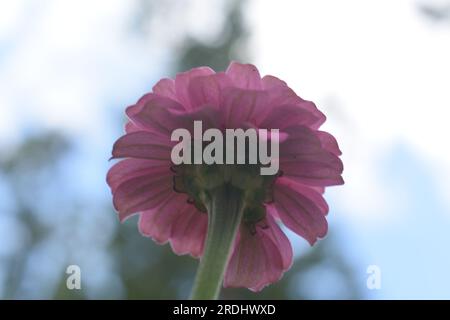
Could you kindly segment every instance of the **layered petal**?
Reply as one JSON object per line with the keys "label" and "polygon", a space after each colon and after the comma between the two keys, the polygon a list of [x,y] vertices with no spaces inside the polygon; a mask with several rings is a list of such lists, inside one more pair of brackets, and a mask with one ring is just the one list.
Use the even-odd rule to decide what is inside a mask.
{"label": "layered petal", "polygon": [[253,291],[259,291],[266,286],[279,280],[283,274],[292,264],[292,249],[289,241],[271,215],[267,215],[265,221],[256,225],[254,231],[246,225],[241,226],[238,237],[225,274],[224,283],[224,287],[246,287]]}
{"label": "layered petal", "polygon": [[287,87],[287,86],[286,82],[274,76],[269,75],[265,75],[261,80],[262,85],[263,89],[267,90],[272,88],[279,87]]}
{"label": "layered petal", "polygon": [[139,230],[144,236],[150,237],[158,243],[163,244],[167,242],[171,236],[173,223],[175,223],[184,207],[186,207],[187,195],[173,192],[170,199],[168,199],[160,204],[160,205],[149,210],[145,210],[140,214],[138,226],[139,226]]}
{"label": "layered petal", "polygon": [[[127,114],[134,125],[130,128],[140,127],[142,131],[149,131],[167,138],[169,140],[174,130],[181,128],[186,129],[193,134],[194,121],[202,121],[203,129],[214,128],[218,127],[221,118],[216,107],[206,105],[190,111],[183,110],[181,105],[173,100],[166,98],[159,98],[150,100],[147,104],[140,106],[132,106],[127,109]],[[129,130],[132,132],[138,130]]]}
{"label": "layered petal", "polygon": [[173,100],[178,101],[175,88],[175,81],[172,79],[165,78],[160,80],[154,85],[152,89],[153,93],[154,93],[162,97],[165,97]]}
{"label": "layered petal", "polygon": [[[313,102],[301,98],[290,88],[289,88],[285,82],[273,76],[265,76],[262,80],[263,88],[269,93],[269,104],[273,107],[274,111],[271,116],[277,115],[277,107],[284,106],[285,113],[293,109],[292,106],[302,110],[303,114],[297,111],[296,115],[292,115],[298,122],[297,124],[307,125],[313,129],[317,129],[325,122],[326,118],[324,114],[319,110]],[[271,117],[268,116],[265,125],[270,127],[270,121]],[[301,118],[307,114],[309,114],[306,119]]]}
{"label": "layered petal", "polygon": [[193,78],[189,83],[188,90],[190,102],[191,106],[195,109],[206,105],[210,106],[214,106],[215,108],[219,109],[223,102],[223,90],[231,86],[231,82],[225,73],[221,72],[214,74]]}
{"label": "layered petal", "polygon": [[175,224],[172,225],[170,242],[174,252],[180,255],[186,254],[190,254],[195,257],[200,257],[203,252],[205,239],[207,233],[208,219],[207,214],[199,212],[192,204],[187,204],[183,210],[181,211],[178,219]]}
{"label": "layered petal", "polygon": [[[139,109],[149,101],[157,96],[153,93],[148,93],[143,96],[133,105],[128,107],[127,109],[135,109],[133,110]],[[130,133],[135,131],[139,131],[146,130],[146,128],[143,128],[139,126],[131,121],[128,121],[125,126],[125,132]]]}
{"label": "layered petal", "polygon": [[323,135],[319,136],[317,132],[304,126],[293,126],[282,131],[287,134],[288,138],[280,144],[280,168],[285,176],[307,185],[318,187],[322,187],[343,184],[342,176],[343,166],[342,162],[336,154],[339,150],[336,143],[334,146],[331,140],[324,140],[330,138]]}
{"label": "layered petal", "polygon": [[119,185],[128,179],[141,175],[145,174],[155,168],[158,168],[162,170],[167,170],[168,165],[166,162],[143,159],[124,159],[111,167],[107,174],[107,182],[113,192],[114,192]]}
{"label": "layered petal", "polygon": [[226,128],[242,128],[247,123],[257,124],[257,118],[269,112],[267,102],[267,93],[263,91],[253,90],[248,90],[236,88],[227,88],[224,92],[223,107],[222,111]]}
{"label": "layered petal", "polygon": [[177,74],[175,80],[175,89],[178,101],[183,105],[186,110],[191,110],[195,107],[191,104],[189,89],[190,82],[194,79],[198,77],[211,75],[215,73],[211,68],[207,67],[198,67],[182,73]]}
{"label": "layered petal", "polygon": [[272,129],[272,128],[281,130],[294,125],[301,125],[309,127],[315,127],[317,123],[322,122],[322,117],[319,113],[310,111],[306,108],[303,108],[296,104],[287,104],[277,105],[274,108],[272,103],[271,105],[270,111],[259,116],[259,127],[265,128]]}
{"label": "layered petal", "polygon": [[173,195],[173,191],[172,174],[168,167],[152,167],[141,171],[137,174],[130,175],[122,180],[114,182],[113,197],[113,202],[115,209],[119,212],[119,216],[122,221],[131,215],[140,211],[151,209],[156,207],[168,199]]}
{"label": "layered petal", "polygon": [[169,241],[174,252],[180,255],[189,254],[195,257],[199,257],[203,253],[204,243],[207,231],[207,215],[201,213],[193,206],[186,202],[187,198],[185,194],[175,194],[169,199],[157,208],[145,211],[141,213],[139,221],[139,231],[145,236],[150,237],[157,242],[161,244],[166,243]]}
{"label": "layered petal", "polygon": [[320,141],[323,148],[337,156],[340,156],[342,153],[335,138],[330,134],[327,132],[321,131],[317,131],[316,133]]}
{"label": "layered petal", "polygon": [[181,123],[178,120],[177,116],[186,112],[183,106],[176,101],[166,97],[153,96],[153,97],[142,104],[137,104],[127,108],[126,114],[135,125],[143,130],[146,130],[168,136],[170,136],[172,132],[175,128],[180,128]]}
{"label": "layered petal", "polygon": [[138,131],[142,131],[143,129],[140,128],[135,124],[131,121],[127,121],[125,125],[125,129],[124,127],[126,133],[130,133]]}
{"label": "layered petal", "polygon": [[258,69],[254,65],[248,64],[243,64],[236,62],[231,62],[229,66],[226,71],[227,76],[230,78],[233,83],[233,85],[239,88],[246,89],[254,90],[258,90],[262,89],[261,78]]}
{"label": "layered petal", "polygon": [[278,225],[276,221],[276,217],[269,215],[268,214],[265,220],[267,225],[263,226],[261,232],[265,233],[273,242],[277,247],[281,255],[283,270],[284,271],[288,270],[291,266],[293,261],[293,253],[291,245],[289,240],[285,234]]}
{"label": "layered petal", "polygon": [[280,153],[280,159],[290,160],[291,159],[295,159],[297,156],[307,154],[314,154],[323,150],[320,140],[317,136],[314,131],[305,126],[299,125],[293,126],[283,129],[283,133],[287,135],[287,139],[282,142],[279,147]]}
{"label": "layered petal", "polygon": [[307,240],[312,246],[317,239],[326,236],[328,225],[325,217],[328,211],[328,206],[320,193],[310,188],[294,182],[286,178],[282,177],[276,180],[274,191],[274,206],[276,209],[279,217],[283,223],[290,229]]}
{"label": "layered petal", "polygon": [[112,158],[130,158],[147,159],[165,161],[169,164],[172,147],[175,144],[166,137],[160,136],[151,132],[143,131],[136,131],[124,135],[115,142],[113,147],[112,154]]}
{"label": "layered petal", "polygon": [[284,176],[303,184],[313,187],[323,187],[336,185],[340,185],[344,183],[342,176],[343,166],[341,160],[331,153],[327,151],[323,151],[313,154],[297,154],[294,159],[285,160],[281,158],[280,165],[280,169]]}

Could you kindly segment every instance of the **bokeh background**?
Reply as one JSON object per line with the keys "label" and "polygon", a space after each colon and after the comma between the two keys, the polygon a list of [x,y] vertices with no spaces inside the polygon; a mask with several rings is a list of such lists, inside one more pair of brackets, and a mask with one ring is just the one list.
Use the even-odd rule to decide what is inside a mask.
{"label": "bokeh background", "polygon": [[[122,133],[125,107],[132,104],[158,80],[195,66],[206,65],[223,71],[231,60],[255,63],[263,74],[273,74],[283,79],[302,97],[313,101],[329,116],[325,128],[337,137],[343,151],[345,186],[327,189],[326,197],[330,204],[330,234],[311,249],[302,239],[289,232],[296,256],[294,265],[281,281],[256,294],[243,289],[225,289],[222,298],[327,299],[450,299],[450,150],[449,146],[450,82],[450,2],[427,0],[317,0],[313,1],[137,0],[0,0],[0,299],[188,298],[198,261],[186,256],[174,256],[168,245],[159,246],[138,234],[135,217],[120,225],[112,207],[110,191],[105,182],[112,144]],[[72,264],[80,265],[82,273],[82,290],[67,290],[65,269]],[[367,286],[367,268],[372,265],[380,267],[382,288],[372,291]]]}

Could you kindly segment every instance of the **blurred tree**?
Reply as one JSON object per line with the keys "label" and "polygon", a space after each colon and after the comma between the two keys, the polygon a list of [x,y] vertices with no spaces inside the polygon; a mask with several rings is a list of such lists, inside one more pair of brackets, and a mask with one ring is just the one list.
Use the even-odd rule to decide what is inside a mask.
{"label": "blurred tree", "polygon": [[205,65],[209,66],[215,70],[225,70],[229,64],[231,60],[245,61],[248,59],[246,51],[246,41],[248,36],[248,32],[245,26],[242,14],[242,9],[246,1],[230,1],[225,21],[227,21],[222,32],[218,35],[217,39],[210,44],[205,44],[188,36],[184,43],[184,50],[179,58],[178,70],[187,70],[191,68]]}
{"label": "blurred tree", "polygon": [[450,1],[445,2],[437,4],[437,3],[434,4],[429,2],[425,3],[419,3],[418,6],[419,11],[427,18],[436,22],[450,22]]}
{"label": "blurred tree", "polygon": [[22,245],[18,246],[16,252],[2,261],[3,265],[6,270],[6,279],[5,284],[4,297],[10,299],[18,298],[19,288],[25,272],[28,257],[38,244],[44,240],[51,231],[48,226],[38,219],[38,214],[36,198],[37,191],[43,186],[62,156],[68,149],[69,145],[67,139],[53,131],[45,134],[30,138],[17,148],[15,151],[3,156],[0,160],[0,173],[9,190],[10,200],[12,209],[9,214],[14,215],[21,223],[26,235],[23,239]]}

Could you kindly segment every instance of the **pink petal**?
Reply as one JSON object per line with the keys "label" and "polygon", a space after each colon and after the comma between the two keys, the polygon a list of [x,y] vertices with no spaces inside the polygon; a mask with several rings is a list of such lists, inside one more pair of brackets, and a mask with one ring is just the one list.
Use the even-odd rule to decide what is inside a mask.
{"label": "pink petal", "polygon": [[173,130],[180,127],[180,123],[177,120],[176,114],[186,112],[183,106],[174,100],[164,97],[154,97],[143,104],[137,104],[127,108],[126,112],[128,116],[136,126],[140,127],[141,129],[163,134],[163,135],[170,136]]}
{"label": "pink petal", "polygon": [[291,267],[293,260],[293,253],[290,241],[284,233],[279,226],[276,221],[276,217],[274,217],[269,214],[266,217],[266,221],[268,228],[262,228],[260,231],[266,234],[276,245],[281,255],[282,260],[283,264],[283,271],[287,270]]}
{"label": "pink petal", "polygon": [[229,66],[226,71],[227,76],[231,79],[234,85],[240,88],[245,89],[258,90],[262,88],[261,78],[259,72],[255,66],[250,64],[243,64],[236,62],[232,62]]}
{"label": "pink petal", "polygon": [[[160,102],[155,104],[161,104],[162,99],[162,105],[170,106],[175,105],[180,108],[184,108],[178,105],[176,101],[169,99],[166,95],[161,92],[162,88],[160,88],[165,82],[171,79],[163,79],[155,85],[156,91],[160,93],[160,95],[154,93],[150,93],[146,94],[138,100],[136,104],[129,106],[126,110],[127,115],[131,119],[133,119],[134,115],[140,111],[147,103],[151,103],[152,100],[159,100]],[[125,131],[128,133],[136,131],[141,131],[145,130],[152,131],[156,131],[150,126],[146,126],[145,122],[143,124],[138,120],[136,124],[132,121],[126,123],[125,127]],[[168,104],[163,102],[168,101]]]}
{"label": "pink petal", "polygon": [[179,255],[190,254],[195,257],[200,257],[203,252],[205,238],[207,233],[208,217],[206,213],[201,213],[191,204],[186,204],[183,210],[180,211],[179,216],[175,223],[172,224],[170,240],[171,246],[174,252]]}
{"label": "pink petal", "polygon": [[301,98],[283,81],[273,76],[268,75],[263,77],[262,82],[263,88],[269,92],[271,104],[277,105],[294,104],[299,104],[305,100]]}
{"label": "pink petal", "polygon": [[154,168],[158,168],[162,170],[167,170],[171,164],[166,162],[150,160],[134,159],[125,159],[120,161],[110,168],[107,175],[107,183],[111,188],[113,193],[118,186],[125,181],[131,178],[151,172]]}
{"label": "pink petal", "polygon": [[[297,116],[296,119],[300,121],[296,124],[304,124],[316,130],[326,119],[325,115],[321,112],[317,108],[313,102],[301,98],[290,88],[289,88],[285,82],[273,76],[265,76],[262,80],[263,87],[266,89],[269,94],[269,104],[274,108],[287,105],[290,106],[295,106],[307,113],[309,113],[308,119],[303,119]],[[275,111],[272,115],[276,115]],[[272,118],[268,117],[268,121]],[[284,110],[288,112],[288,109]],[[269,123],[265,124],[269,126]]]}
{"label": "pink petal", "polygon": [[[132,121],[127,121],[125,125],[125,131],[126,133],[130,133],[138,131],[155,131],[147,128],[137,124]],[[135,111],[142,108],[142,106],[146,103],[139,103],[139,101],[136,105],[130,106],[126,109],[129,110],[134,110],[134,112],[137,112]],[[151,96],[147,99],[144,100],[148,101],[155,97],[152,93]]]}
{"label": "pink petal", "polygon": [[155,167],[145,170],[145,173],[132,177],[118,184],[113,192],[113,203],[116,210],[119,211],[119,216],[122,221],[133,213],[154,208],[174,195],[173,186],[173,173],[167,168],[163,169],[159,167]]}
{"label": "pink petal", "polygon": [[145,211],[140,214],[139,222],[138,224],[140,233],[145,236],[153,238],[156,241],[161,244],[166,243],[169,239],[171,235],[172,226],[177,220],[180,214],[180,211],[184,209],[186,205],[190,205],[187,202],[187,195],[179,193],[172,192],[171,197],[167,199],[158,206]]}
{"label": "pink petal", "polygon": [[139,98],[135,105],[137,105],[141,106],[148,102],[149,101],[158,97],[153,93],[148,93]]}
{"label": "pink petal", "polygon": [[289,104],[279,105],[275,108],[273,104],[271,104],[272,107],[269,112],[259,117],[259,126],[265,128],[283,129],[293,125],[302,125],[307,126],[312,128],[318,123],[322,121],[322,117],[319,113],[315,112],[311,112],[308,108],[303,108],[296,104]]}
{"label": "pink petal", "polygon": [[198,67],[200,68],[195,68],[188,71],[181,73],[177,73],[175,81],[175,88],[177,97],[179,102],[184,106],[186,110],[191,110],[195,108],[191,105],[190,98],[188,88],[191,80],[197,77],[211,75],[215,73],[215,71],[208,67]]}
{"label": "pink petal", "polygon": [[313,186],[309,186],[311,189],[321,194],[324,194],[325,191],[325,187],[319,187]]}
{"label": "pink petal", "polygon": [[314,131],[305,126],[297,125],[299,126],[295,126],[283,129],[283,133],[287,134],[287,138],[281,143],[279,147],[280,153],[280,159],[295,159],[299,155],[308,154],[314,154],[319,152],[323,150],[321,143]]}
{"label": "pink petal", "polygon": [[257,120],[256,119],[269,111],[267,104],[267,93],[263,91],[249,90],[234,88],[229,88],[224,90],[223,114],[224,114],[225,124],[227,128],[231,128],[242,127],[244,123],[250,122],[256,124]]}
{"label": "pink petal", "polygon": [[190,254],[195,257],[199,257],[203,252],[203,248],[207,230],[207,214],[202,214],[191,204],[187,203],[187,196],[184,194],[174,193],[171,198],[166,201],[156,208],[142,212],[138,223],[140,232],[145,236],[150,237],[158,243],[163,244],[169,241],[174,252],[180,255],[186,254]]}
{"label": "pink petal", "polygon": [[125,131],[126,133],[130,133],[144,130],[140,128],[137,125],[130,121],[128,121],[125,125]]}
{"label": "pink petal", "polygon": [[315,131],[303,126],[297,126],[284,129],[284,132],[288,134],[288,138],[280,144],[280,168],[285,176],[307,185],[321,187],[342,184],[343,180],[341,175],[343,170],[342,161],[334,154],[326,150],[322,145],[322,141]]}
{"label": "pink petal", "polygon": [[190,111],[184,110],[179,104],[172,100],[164,98],[159,99],[154,99],[138,109],[132,109],[136,106],[127,109],[127,113],[132,121],[137,125],[147,131],[156,133],[170,140],[171,135],[174,130],[179,128],[183,128],[193,133],[194,121],[202,120],[203,130],[210,128],[215,128],[219,126],[220,115],[216,107],[208,106],[200,107]]}
{"label": "pink petal", "polygon": [[157,95],[153,93],[148,93],[144,95],[135,103],[135,104],[128,107],[127,106],[127,110],[139,110],[147,103],[154,99],[162,98]]}
{"label": "pink petal", "polygon": [[171,147],[175,144],[168,139],[168,138],[160,136],[154,133],[145,131],[138,131],[126,134],[117,140],[114,144],[112,154],[113,158],[123,158],[128,157],[157,160],[170,161],[171,153]]}
{"label": "pink petal", "polygon": [[293,182],[288,179],[282,177],[277,179],[274,189],[274,205],[282,222],[290,229],[304,238],[313,246],[317,238],[326,236],[328,226],[325,217],[328,211],[328,207],[325,201],[321,195],[315,191],[307,187]]}
{"label": "pink petal", "polygon": [[231,82],[224,72],[210,75],[192,78],[189,84],[188,91],[191,105],[194,109],[205,105],[212,106],[219,108],[222,103],[222,90],[227,87],[231,86]]}
{"label": "pink petal", "polygon": [[157,94],[157,95],[171,99],[177,101],[177,98],[175,88],[175,81],[172,79],[165,78],[160,80],[154,85],[152,89],[153,93]]}
{"label": "pink petal", "polygon": [[327,132],[321,131],[317,131],[316,134],[320,140],[323,148],[337,156],[340,156],[342,153],[335,138],[330,134]]}
{"label": "pink petal", "polygon": [[287,238],[270,215],[268,215],[263,225],[256,225],[256,232],[252,233],[248,227],[244,225],[241,226],[238,238],[232,255],[228,264],[224,280],[224,287],[246,287],[253,291],[259,291],[266,286],[279,280],[283,274],[292,264],[292,248]]}
{"label": "pink petal", "polygon": [[279,222],[280,220],[280,218],[276,209],[273,203],[273,202],[269,203],[266,203],[265,205],[267,214],[272,216],[275,220]]}
{"label": "pink petal", "polygon": [[342,161],[330,152],[323,151],[315,154],[302,154],[296,155],[294,160],[287,160],[281,159],[280,164],[280,169],[283,173],[284,176],[303,184],[316,187],[322,187],[336,185],[340,185],[344,183],[344,181],[341,175],[343,170]]}
{"label": "pink petal", "polygon": [[211,106],[204,106],[183,114],[177,115],[178,120],[182,128],[187,129],[191,134],[193,136],[194,125],[194,121],[202,121],[202,130],[204,131],[210,128],[219,128],[220,126],[221,117],[219,111],[215,107]]}
{"label": "pink petal", "polygon": [[287,83],[274,76],[268,75],[267,75],[263,77],[261,82],[264,89],[268,89],[280,86],[281,87],[287,87]]}

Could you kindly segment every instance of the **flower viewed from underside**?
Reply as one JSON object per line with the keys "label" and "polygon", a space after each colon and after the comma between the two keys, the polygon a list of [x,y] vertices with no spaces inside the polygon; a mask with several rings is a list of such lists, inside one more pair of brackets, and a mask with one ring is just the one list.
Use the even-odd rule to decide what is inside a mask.
{"label": "flower viewed from underside", "polygon": [[[107,181],[112,190],[114,207],[118,211],[121,222],[133,214],[139,214],[139,232],[161,244],[169,242],[174,252],[178,254],[189,254],[195,257],[202,257],[208,225],[208,215],[200,194],[212,186],[226,181],[246,194],[246,206],[224,277],[224,287],[246,287],[256,292],[281,278],[284,272],[291,267],[293,254],[290,242],[280,227],[280,222],[313,245],[317,239],[326,236],[328,206],[322,195],[327,186],[343,184],[342,174],[343,165],[339,157],[341,153],[334,136],[318,129],[326,118],[312,102],[302,99],[280,79],[272,76],[261,77],[255,66],[233,62],[225,72],[216,72],[207,67],[196,68],[176,75],[175,79],[162,79],[153,88],[152,92],[145,95],[134,105],[127,108],[126,113],[129,119],[125,129],[126,133],[115,142],[112,153],[113,158],[125,158],[109,169]],[[183,128],[192,131],[194,120],[201,120],[204,127],[224,130],[228,128],[250,128],[279,129],[281,139],[279,149],[279,172],[272,176],[259,176],[259,171],[245,165],[234,165],[225,178],[221,167],[231,165],[174,165],[171,160],[171,151],[176,142],[170,140],[174,129]]]}

